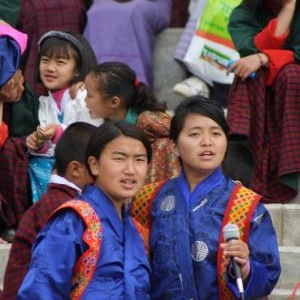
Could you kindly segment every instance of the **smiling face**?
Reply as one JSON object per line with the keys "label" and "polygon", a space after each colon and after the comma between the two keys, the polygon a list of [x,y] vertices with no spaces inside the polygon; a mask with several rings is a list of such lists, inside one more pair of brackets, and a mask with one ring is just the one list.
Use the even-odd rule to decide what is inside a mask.
{"label": "smiling face", "polygon": [[144,183],[146,178],[148,165],[147,152],[142,142],[136,139],[128,137],[124,135],[120,135],[106,145],[101,154],[99,159],[92,156],[89,157],[88,161],[91,172],[95,177],[96,185],[98,185],[111,200],[114,204],[119,212],[124,201],[134,196]]}
{"label": "smiling face", "polygon": [[50,56],[45,55],[41,56],[39,67],[40,78],[45,87],[50,91],[54,92],[63,88],[70,86],[74,77],[78,75],[76,69],[76,62],[75,55],[70,48],[68,55],[62,55],[54,54]]}
{"label": "smiling face", "polygon": [[198,114],[191,113],[187,115],[182,129],[178,137],[177,146],[179,152],[186,177],[190,184],[191,188],[208,176],[217,168],[220,166],[224,158],[227,147],[227,139],[225,134],[221,127],[216,122],[209,118]]}

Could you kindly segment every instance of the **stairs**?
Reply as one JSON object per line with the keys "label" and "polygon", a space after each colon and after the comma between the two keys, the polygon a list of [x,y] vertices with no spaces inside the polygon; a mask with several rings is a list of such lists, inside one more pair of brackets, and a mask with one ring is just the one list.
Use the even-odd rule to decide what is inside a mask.
{"label": "stairs", "polygon": [[[267,207],[271,215],[275,229],[277,233],[282,271],[280,278],[275,289],[270,297],[270,300],[287,300],[291,294],[296,282],[300,281],[300,209],[300,204],[294,203],[289,204],[268,204]],[[300,300],[300,292],[299,290],[295,299]]]}

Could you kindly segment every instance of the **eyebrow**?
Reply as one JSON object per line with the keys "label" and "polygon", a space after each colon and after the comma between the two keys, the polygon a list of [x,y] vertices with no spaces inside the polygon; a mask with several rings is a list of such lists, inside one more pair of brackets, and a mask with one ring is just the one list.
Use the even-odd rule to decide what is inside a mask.
{"label": "eyebrow", "polygon": [[[111,153],[113,154],[111,155],[120,155],[125,157],[129,157],[128,156],[125,152],[118,151],[115,151]],[[147,157],[147,154],[137,154],[135,155],[133,156],[135,157]]]}

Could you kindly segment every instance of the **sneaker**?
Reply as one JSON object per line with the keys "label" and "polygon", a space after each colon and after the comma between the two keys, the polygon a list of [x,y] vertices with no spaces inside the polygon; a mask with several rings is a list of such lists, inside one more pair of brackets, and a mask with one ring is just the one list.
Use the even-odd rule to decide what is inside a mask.
{"label": "sneaker", "polygon": [[200,94],[208,98],[209,96],[209,89],[206,83],[197,77],[196,76],[192,76],[175,85],[173,89],[175,92],[180,94],[186,97],[193,96],[199,94]]}

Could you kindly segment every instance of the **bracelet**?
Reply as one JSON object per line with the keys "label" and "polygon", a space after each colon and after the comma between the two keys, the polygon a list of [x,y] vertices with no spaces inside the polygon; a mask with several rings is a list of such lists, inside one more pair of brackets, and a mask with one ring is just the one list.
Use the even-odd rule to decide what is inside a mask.
{"label": "bracelet", "polygon": [[258,56],[261,67],[264,67],[266,65],[263,61],[259,53],[257,53],[257,57]]}

